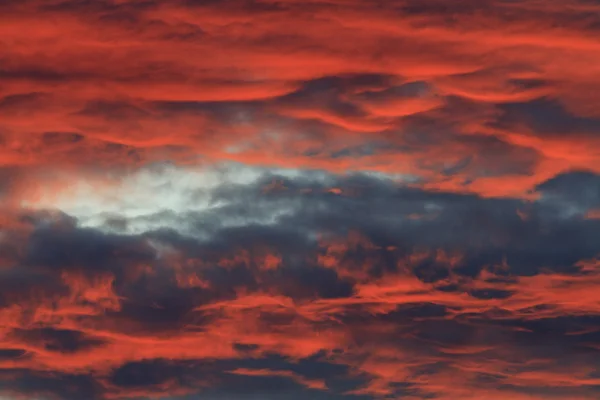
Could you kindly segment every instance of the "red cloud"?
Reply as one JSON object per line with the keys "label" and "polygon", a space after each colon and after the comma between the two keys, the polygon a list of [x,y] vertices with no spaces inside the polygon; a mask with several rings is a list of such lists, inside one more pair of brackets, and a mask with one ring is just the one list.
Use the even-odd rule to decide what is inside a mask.
{"label": "red cloud", "polygon": [[[182,2],[146,4],[125,1],[113,6],[70,6],[68,1],[51,6],[35,1],[3,5],[2,35],[9,39],[4,45],[0,111],[5,142],[2,157],[6,164],[43,164],[124,161],[127,156],[111,145],[130,145],[130,163],[165,156],[148,148],[178,146],[188,154],[200,153],[214,160],[231,159],[251,163],[320,168],[332,170],[367,169],[424,176],[432,187],[494,195],[523,195],[528,188],[563,170],[576,167],[598,168],[597,139],[584,125],[560,136],[542,137],[519,121],[497,125],[497,106],[506,103],[527,103],[541,98],[554,99],[576,117],[590,118],[598,131],[598,100],[590,88],[597,84],[599,44],[594,35],[595,6],[574,0],[560,7],[527,2],[509,3],[488,0],[480,5],[463,1],[449,7],[437,1],[421,4],[406,0],[378,8],[357,2],[325,2],[270,4],[255,7],[214,4],[192,6]],[[449,166],[463,158],[486,150],[486,143],[466,149],[454,139],[463,135],[493,135],[512,146],[528,148],[541,154],[532,171],[511,172],[509,177],[457,170],[454,178],[439,177],[441,167],[423,168],[423,161],[434,158]],[[415,145],[407,134],[425,129],[450,138],[447,143],[362,157],[351,162],[304,155],[305,147],[334,151],[350,143],[363,144],[378,140],[405,147]],[[296,95],[307,82],[326,77],[343,77],[351,74],[385,75],[381,82],[362,82],[336,88],[308,87],[313,96],[304,100]],[[55,144],[39,140],[44,132],[75,132],[81,140]],[[430,89],[402,96],[385,94],[401,84],[423,81]],[[470,108],[442,112],[456,97],[471,103]],[[507,152],[497,163],[509,166],[518,155]],[[417,117],[436,124],[414,126],[410,119]],[[313,137],[309,123],[318,122],[319,135]],[[471,168],[486,171],[487,167],[474,160]],[[265,132],[276,133],[278,140],[265,139]],[[236,154],[227,153],[226,148],[240,148]]]}

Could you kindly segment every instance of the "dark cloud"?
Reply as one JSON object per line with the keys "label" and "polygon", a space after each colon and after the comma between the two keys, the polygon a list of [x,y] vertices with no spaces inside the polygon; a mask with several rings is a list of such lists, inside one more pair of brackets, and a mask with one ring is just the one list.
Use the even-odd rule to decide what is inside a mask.
{"label": "dark cloud", "polygon": [[38,328],[40,329],[20,330],[13,331],[14,335],[25,342],[35,346],[41,344],[45,350],[54,352],[73,353],[85,350],[97,346],[102,346],[105,342],[97,338],[88,337],[81,332],[71,330],[48,328]]}
{"label": "dark cloud", "polygon": [[1,349],[0,352],[0,359],[11,359],[20,358],[26,356],[27,352],[25,350],[21,349]]}
{"label": "dark cloud", "polygon": [[600,207],[600,175],[594,173],[589,171],[573,171],[560,174],[547,181],[542,183],[534,189],[549,201],[553,201],[563,207],[576,207],[580,213],[584,213],[588,210],[593,208]]}
{"label": "dark cloud", "polygon": [[509,129],[519,124],[524,124],[534,134],[542,136],[561,135],[597,135],[600,130],[600,119],[575,115],[564,107],[561,103],[555,100],[547,99],[538,99],[524,103],[511,103],[498,106],[503,111],[503,115],[499,118],[498,123],[501,127]]}
{"label": "dark cloud", "polygon": [[101,392],[101,385],[91,377],[86,375],[75,375],[56,373],[33,372],[24,370],[4,370],[0,373],[4,378],[0,387],[9,393],[35,398],[46,396],[68,400],[75,400],[83,398],[92,399],[98,399]]}
{"label": "dark cloud", "polygon": [[[476,262],[480,267],[507,257],[516,274],[529,274],[541,268],[572,265],[578,257],[585,258],[593,257],[599,245],[588,235],[597,228],[595,221],[583,222],[570,219],[551,222],[546,219],[546,204],[531,209],[529,219],[523,220],[516,211],[527,206],[524,202],[508,199],[484,199],[474,196],[445,193],[429,193],[396,185],[388,181],[358,175],[325,185],[313,182],[302,185],[302,180],[290,182],[284,177],[277,177],[288,190],[264,194],[256,187],[232,187],[216,194],[226,205],[222,208],[224,217],[248,215],[265,216],[282,209],[281,226],[290,226],[310,232],[330,232],[341,234],[356,229],[366,235],[378,245],[411,249],[420,247],[454,249],[465,253],[464,268]],[[423,263],[415,270],[426,279],[444,278],[443,267]],[[361,195],[337,195],[326,192],[329,185],[347,192],[356,191]]]}
{"label": "dark cloud", "polygon": [[121,366],[113,372],[109,380],[115,385],[121,387],[150,387],[155,385],[159,385],[167,381],[175,378],[179,380],[184,380],[186,371],[193,371],[193,364],[186,365],[186,363],[176,362],[170,362],[167,360],[148,360],[146,361],[129,363]]}
{"label": "dark cloud", "polygon": [[[580,352],[596,352],[596,313],[592,302],[580,298],[582,315],[569,317],[561,296],[573,296],[579,290],[591,290],[598,274],[580,263],[600,253],[597,221],[571,217],[557,218],[548,213],[548,198],[531,203],[516,199],[488,199],[473,195],[424,191],[365,174],[336,177],[316,172],[291,178],[271,173],[250,184],[224,185],[212,195],[216,205],[207,216],[191,214],[196,231],[192,236],[165,229],[138,235],[120,235],[78,226],[78,221],[66,215],[40,213],[27,216],[33,229],[14,269],[5,270],[4,310],[19,304],[32,308],[9,326],[10,348],[5,345],[1,360],[27,366],[25,371],[12,370],[19,378],[6,387],[23,393],[52,393],[61,398],[106,398],[110,393],[141,398],[152,391],[199,391],[208,384],[215,396],[238,395],[230,388],[242,386],[248,395],[295,396],[302,392],[335,399],[352,390],[374,397],[378,391],[390,395],[433,396],[435,392],[420,383],[418,376],[446,376],[488,352],[490,357],[500,357],[498,351],[523,352],[534,359],[546,356],[588,369],[595,365],[591,359],[578,359]],[[520,392],[503,371],[490,367],[468,377],[464,384]],[[73,375],[68,360],[76,355],[110,363],[112,373]],[[579,181],[594,178],[585,172],[556,177],[537,187],[543,194],[562,190],[571,194]],[[296,352],[320,339],[326,341],[293,362],[294,344],[303,336],[318,335],[303,344],[295,344]],[[187,358],[177,348],[177,342],[210,338],[215,348],[200,341]],[[58,354],[63,358],[53,366],[61,372],[52,376],[30,364],[52,365],[45,354]],[[165,347],[162,351],[124,342],[139,337]],[[420,363],[404,365],[400,354],[424,358]],[[274,178],[283,184],[282,191],[263,190]],[[395,379],[386,375],[385,368],[408,369]],[[114,346],[139,347],[140,357]],[[546,290],[548,280],[556,279],[559,291]],[[378,354],[382,348],[394,349],[388,360]],[[42,309],[62,325],[39,315]],[[207,229],[201,222],[205,217],[213,221]],[[527,206],[527,219],[517,212]],[[553,342],[554,352],[543,350]]]}

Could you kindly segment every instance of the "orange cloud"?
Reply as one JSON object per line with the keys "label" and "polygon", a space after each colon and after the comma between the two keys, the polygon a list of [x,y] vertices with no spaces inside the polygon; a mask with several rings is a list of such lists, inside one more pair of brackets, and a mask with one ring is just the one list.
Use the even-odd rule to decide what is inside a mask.
{"label": "orange cloud", "polygon": [[313,380],[304,378],[290,371],[276,371],[264,369],[255,370],[247,369],[242,369],[240,368],[229,372],[233,374],[252,376],[282,377],[291,379],[294,381],[311,389],[326,389],[325,381],[319,380]]}

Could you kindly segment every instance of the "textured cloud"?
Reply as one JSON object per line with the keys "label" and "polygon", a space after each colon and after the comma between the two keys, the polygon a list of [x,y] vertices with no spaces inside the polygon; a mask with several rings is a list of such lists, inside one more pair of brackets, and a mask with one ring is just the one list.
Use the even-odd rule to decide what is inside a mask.
{"label": "textured cloud", "polygon": [[595,399],[599,397],[600,280],[600,6],[597,1],[407,0],[368,2],[353,0],[270,1],[4,0],[0,6],[0,395],[8,399],[273,399]]}
{"label": "textured cloud", "polygon": [[9,164],[126,165],[167,158],[180,162],[194,161],[198,155],[206,159],[342,171],[361,169],[420,175],[433,187],[492,195],[516,196],[558,173],[573,168],[597,169],[600,114],[597,86],[599,44],[597,40],[598,4],[580,1],[544,4],[533,1],[458,1],[449,6],[442,1],[392,1],[375,6],[353,1],[272,2],[268,1],[176,2],[103,0],[98,2],[56,1],[2,2],[3,36],[0,107],[4,162]]}
{"label": "textured cloud", "polygon": [[158,210],[154,216],[156,229],[129,234],[127,227],[98,222],[86,228],[73,217],[55,212],[27,211],[6,219],[3,243],[2,315],[3,327],[1,362],[6,392],[65,398],[128,398],[152,396],[185,396],[197,393],[224,398],[246,395],[262,397],[371,398],[401,397],[416,398],[593,398],[597,395],[598,305],[600,223],[579,213],[563,213],[565,198],[548,193],[574,193],[573,188],[594,175],[575,173],[551,179],[537,188],[543,195],[536,201],[425,191],[380,175],[354,174],[343,177],[321,173],[283,171],[264,171],[249,182],[223,182],[210,190],[212,209],[190,208],[179,223]]}

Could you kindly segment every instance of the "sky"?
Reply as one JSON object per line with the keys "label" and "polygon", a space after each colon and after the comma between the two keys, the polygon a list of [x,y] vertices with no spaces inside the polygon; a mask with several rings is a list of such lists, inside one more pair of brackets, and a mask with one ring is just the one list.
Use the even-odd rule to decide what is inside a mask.
{"label": "sky", "polygon": [[394,399],[487,400],[600,399],[600,1],[583,0],[1,0],[0,5],[0,399],[5,400],[387,400]]}

